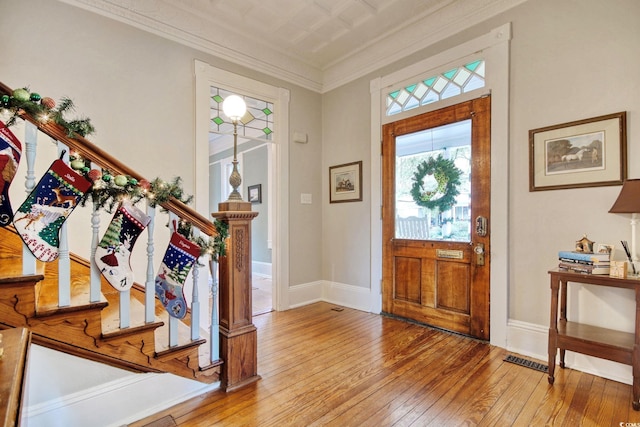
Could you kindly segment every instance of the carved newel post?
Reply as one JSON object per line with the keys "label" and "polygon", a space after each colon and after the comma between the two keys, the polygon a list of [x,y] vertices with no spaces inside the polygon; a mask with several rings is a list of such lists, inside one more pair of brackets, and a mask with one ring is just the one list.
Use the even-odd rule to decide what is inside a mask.
{"label": "carved newel post", "polygon": [[228,201],[219,204],[219,212],[211,214],[213,217],[227,223],[229,227],[229,236],[226,256],[221,258],[219,266],[220,276],[219,302],[220,308],[220,351],[223,362],[221,376],[221,388],[226,391],[230,391],[261,379],[257,372],[257,329],[252,322],[252,309],[251,222],[259,213],[251,211],[251,203],[242,201]]}

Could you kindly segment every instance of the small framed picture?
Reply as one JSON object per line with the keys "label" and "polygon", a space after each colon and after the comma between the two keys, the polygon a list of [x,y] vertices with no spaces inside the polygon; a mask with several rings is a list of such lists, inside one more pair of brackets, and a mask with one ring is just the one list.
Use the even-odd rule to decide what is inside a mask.
{"label": "small framed picture", "polygon": [[330,193],[330,203],[362,201],[362,161],[355,162],[329,167]]}
{"label": "small framed picture", "polygon": [[257,204],[262,203],[261,186],[261,184],[255,184],[257,185],[248,186],[248,201],[252,203]]}
{"label": "small framed picture", "polygon": [[595,253],[606,254],[612,254],[614,249],[614,245],[608,244],[597,244],[596,248]]}

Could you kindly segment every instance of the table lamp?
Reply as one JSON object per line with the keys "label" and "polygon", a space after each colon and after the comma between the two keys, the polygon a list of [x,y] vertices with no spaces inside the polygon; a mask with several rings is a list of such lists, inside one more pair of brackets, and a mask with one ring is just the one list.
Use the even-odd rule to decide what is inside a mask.
{"label": "table lamp", "polygon": [[[629,258],[630,263],[637,261],[636,250],[636,226],[638,222],[638,215],[640,212],[640,179],[629,179],[624,181],[621,191],[612,207],[610,208],[609,213],[626,214],[631,214],[631,234],[632,234]],[[635,270],[635,267],[631,267]]]}

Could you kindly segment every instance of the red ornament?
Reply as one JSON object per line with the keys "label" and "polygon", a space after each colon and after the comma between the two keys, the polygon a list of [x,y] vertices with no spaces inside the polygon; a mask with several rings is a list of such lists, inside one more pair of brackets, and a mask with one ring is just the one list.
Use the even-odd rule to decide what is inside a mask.
{"label": "red ornament", "polygon": [[139,185],[141,189],[145,191],[149,191],[151,189],[151,185],[150,182],[144,179],[142,179],[139,181]]}
{"label": "red ornament", "polygon": [[55,107],[56,103],[52,98],[48,97],[43,97],[41,100],[41,105],[48,109],[52,109]]}
{"label": "red ornament", "polygon": [[89,171],[87,175],[90,180],[92,181],[96,181],[102,178],[102,173],[100,170],[96,169],[93,169]]}

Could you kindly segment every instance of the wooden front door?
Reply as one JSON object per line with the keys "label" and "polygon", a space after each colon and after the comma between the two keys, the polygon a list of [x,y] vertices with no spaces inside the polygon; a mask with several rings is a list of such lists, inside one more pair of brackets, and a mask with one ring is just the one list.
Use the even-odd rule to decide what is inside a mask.
{"label": "wooden front door", "polygon": [[383,312],[485,340],[489,340],[490,214],[490,95],[456,105],[383,125]]}

